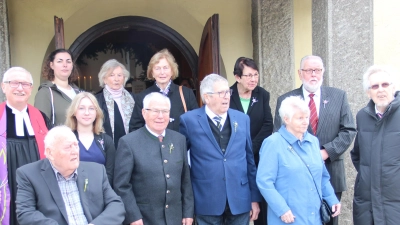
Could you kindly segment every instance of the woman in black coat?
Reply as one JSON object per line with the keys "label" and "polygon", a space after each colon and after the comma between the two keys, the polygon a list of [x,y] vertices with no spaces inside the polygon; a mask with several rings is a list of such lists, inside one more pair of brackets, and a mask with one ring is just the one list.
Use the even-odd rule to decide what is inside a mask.
{"label": "woman in black coat", "polygon": [[[232,95],[230,99],[230,108],[238,110],[246,114],[250,117],[250,127],[253,150],[254,158],[257,168],[259,161],[259,153],[263,140],[272,134],[273,128],[273,121],[269,102],[271,94],[261,87],[257,86],[259,78],[258,68],[255,62],[251,59],[243,57],[239,57],[236,61],[233,74],[234,74],[236,80],[235,84],[231,86],[232,91]],[[260,205],[260,213],[257,220],[253,222],[256,225],[262,224],[263,225],[267,224],[266,219],[266,206],[265,201]]]}
{"label": "woman in black coat", "polygon": [[[171,81],[178,77],[178,66],[172,54],[167,49],[163,49],[154,55],[149,62],[147,73],[147,78],[150,80],[155,80],[155,84],[138,94],[135,99],[135,105],[129,125],[129,132],[136,130],[144,126],[145,122],[142,114],[143,104],[143,100],[146,95],[152,92],[160,92],[169,98],[171,102],[170,121],[167,128],[179,132],[179,126],[180,116],[185,113],[184,105],[179,90],[180,87]],[[182,90],[185,103],[188,112],[189,111],[198,108],[198,105],[196,99],[192,90],[186,87],[182,86]]]}
{"label": "woman in black coat", "polygon": [[117,148],[119,139],[128,133],[129,123],[135,103],[133,94],[125,90],[124,86],[130,76],[124,65],[114,59],[110,59],[102,65],[99,75],[99,82],[101,87],[105,87],[101,91],[96,94],[96,98],[104,114],[104,128],[106,133],[113,138],[115,144],[115,148]]}

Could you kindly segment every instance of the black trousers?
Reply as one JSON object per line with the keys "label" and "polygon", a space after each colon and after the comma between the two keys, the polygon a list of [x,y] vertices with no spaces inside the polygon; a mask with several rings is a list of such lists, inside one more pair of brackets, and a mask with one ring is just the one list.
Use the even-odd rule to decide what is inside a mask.
{"label": "black trousers", "polygon": [[[338,225],[339,223],[339,216],[335,216],[337,217],[331,217],[331,219],[329,223],[326,223],[326,225]],[[339,192],[335,193],[339,201],[341,200],[341,198],[342,192]]]}
{"label": "black trousers", "polygon": [[258,219],[254,221],[254,225],[267,225],[267,204],[264,198],[263,198],[262,202],[259,202],[260,210],[260,212],[258,216]]}

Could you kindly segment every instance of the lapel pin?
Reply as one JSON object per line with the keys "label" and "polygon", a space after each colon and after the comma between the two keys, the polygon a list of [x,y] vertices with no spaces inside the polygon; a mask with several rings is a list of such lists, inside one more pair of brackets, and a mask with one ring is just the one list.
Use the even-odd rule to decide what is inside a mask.
{"label": "lapel pin", "polygon": [[84,192],[86,192],[87,187],[88,183],[88,179],[86,177],[84,187]]}

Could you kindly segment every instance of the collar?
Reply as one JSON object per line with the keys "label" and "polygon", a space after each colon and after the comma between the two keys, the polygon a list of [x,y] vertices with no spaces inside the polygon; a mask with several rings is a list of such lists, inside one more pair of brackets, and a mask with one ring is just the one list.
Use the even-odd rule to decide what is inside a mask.
{"label": "collar", "polygon": [[155,82],[156,86],[160,89],[160,91],[163,95],[167,96],[172,82],[172,80],[170,80],[168,84],[164,90],[163,90],[158,86],[157,82]]}
{"label": "collar", "polygon": [[[149,133],[158,138],[160,135],[155,133],[156,132],[151,131],[147,125],[147,123],[145,126]],[[165,135],[166,131],[164,130],[161,135],[161,136],[165,137]]]}
{"label": "collar", "polygon": [[286,125],[282,125],[280,129],[278,131],[281,135],[289,144],[293,145],[295,142],[300,141],[302,143],[308,141],[310,142],[312,140],[310,139],[312,135],[307,132],[309,131],[306,131],[303,135],[303,139],[301,141],[286,129]]}
{"label": "collar", "polygon": [[226,120],[227,116],[227,112],[223,113],[225,114],[218,115],[211,111],[207,105],[205,105],[205,111],[208,117],[209,117],[212,121],[215,116],[218,116],[222,118],[221,120],[221,124],[225,124],[224,123]]}
{"label": "collar", "polygon": [[17,109],[11,106],[7,100],[6,106],[7,105],[12,111],[12,112],[15,116],[15,121],[16,135],[19,136],[24,136],[25,132],[24,131],[24,121],[29,135],[31,136],[35,135],[29,116],[27,112],[27,105],[20,111]]}
{"label": "collar", "polygon": [[302,90],[304,98],[309,97],[309,94],[313,94],[315,95],[314,97],[322,98],[321,97],[321,88],[318,88],[316,92],[312,93],[307,91],[304,87],[304,85],[302,85]]}
{"label": "collar", "polygon": [[77,179],[78,174],[77,169],[67,178],[64,178],[59,171],[55,168],[50,160],[48,160],[55,174],[57,181],[61,179],[69,180],[73,179],[75,182]]}

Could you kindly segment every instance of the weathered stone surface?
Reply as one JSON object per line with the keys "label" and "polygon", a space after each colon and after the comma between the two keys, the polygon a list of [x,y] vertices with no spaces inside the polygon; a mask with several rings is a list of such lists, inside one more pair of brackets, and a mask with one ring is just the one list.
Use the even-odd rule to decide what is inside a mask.
{"label": "weathered stone surface", "polygon": [[293,0],[252,0],[252,19],[254,59],[258,63],[260,72],[260,85],[271,93],[271,98],[270,103],[273,115],[275,110],[277,98],[288,91],[293,89],[295,85],[294,70],[294,48],[293,25]]}
{"label": "weathered stone surface", "polygon": [[[312,6],[313,54],[321,56],[324,61],[326,69],[324,76],[324,84],[328,86],[336,87],[346,91],[347,95],[352,111],[354,118],[359,110],[367,104],[367,98],[362,88],[362,75],[368,67],[373,64],[373,0],[330,0],[326,1],[312,0]],[[354,187],[354,182],[356,174],[348,152],[345,159],[346,175],[348,186],[348,190],[342,195],[342,213],[340,220],[340,225],[352,224],[352,203]]]}
{"label": "weathered stone surface", "polygon": [[[10,58],[9,43],[9,39],[7,9],[6,0],[0,0],[0,81],[2,81],[4,72],[10,67]],[[4,93],[0,89],[0,102],[4,101],[5,97]]]}

